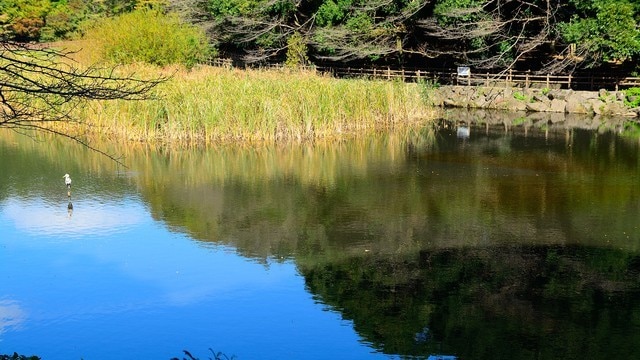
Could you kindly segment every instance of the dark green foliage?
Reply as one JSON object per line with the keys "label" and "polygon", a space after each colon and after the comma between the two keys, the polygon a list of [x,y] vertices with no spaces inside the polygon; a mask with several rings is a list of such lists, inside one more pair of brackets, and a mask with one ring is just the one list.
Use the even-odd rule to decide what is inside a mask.
{"label": "dark green foliage", "polygon": [[190,19],[206,26],[210,44],[214,43],[234,56],[241,55],[249,62],[271,59],[284,62],[287,58],[288,40],[295,32],[301,34],[310,61],[329,60],[344,62],[357,61],[403,65],[408,58],[415,64],[422,64],[433,59],[446,58],[452,64],[498,69],[511,68],[526,60],[531,64],[529,68],[544,68],[551,72],[594,67],[611,62],[632,64],[640,58],[640,29],[637,25],[640,14],[640,3],[632,0],[492,0],[375,0],[322,0],[306,1],[284,0],[207,0],[200,1],[86,0],[0,0],[0,36],[19,41],[49,41],[66,38],[90,28],[98,19],[130,13],[136,9],[179,6]]}
{"label": "dark green foliage", "polygon": [[327,59],[347,62],[352,60],[390,62],[404,61],[405,54],[411,54],[412,58],[449,57],[459,64],[471,65],[476,68],[508,68],[525,59],[534,63],[533,67],[547,67],[551,64],[558,64],[558,69],[594,67],[608,61],[628,62],[637,58],[640,53],[639,31],[635,24],[640,7],[627,0],[590,0],[586,1],[536,0],[529,1],[447,0],[398,0],[392,1],[324,0],[305,2],[278,1],[266,3],[262,0],[209,0],[207,9],[213,24],[211,35],[225,44],[254,55],[254,59],[261,60],[267,57],[285,59],[285,41],[294,32],[300,33],[307,42],[310,59]]}
{"label": "dark green foliage", "polygon": [[484,0],[438,0],[434,9],[434,14],[439,22],[448,26],[459,26],[466,23],[478,21],[489,16],[483,9]]}
{"label": "dark green foliage", "polygon": [[215,18],[220,18],[228,16],[242,16],[251,14],[256,8],[259,4],[259,1],[243,0],[209,0],[206,7],[210,14]]}
{"label": "dark green foliage", "polygon": [[[221,352],[216,352],[210,348],[209,349],[213,357],[207,357],[208,360],[232,360],[236,358],[237,357],[233,356],[230,357],[225,354]],[[185,350],[182,352],[186,355],[182,359],[178,358],[173,358],[170,360],[200,360],[200,358],[193,356],[189,351]]]}
{"label": "dark green foliage", "polygon": [[624,103],[631,108],[640,107],[640,88],[638,87],[635,87],[624,90],[625,98]]}
{"label": "dark green foliage", "polygon": [[[437,352],[444,353],[454,349],[462,359],[584,358],[597,349],[605,354],[597,358],[607,358],[616,353],[623,359],[633,353],[639,337],[632,331],[633,322],[629,320],[629,331],[616,347],[608,347],[613,338],[608,317],[638,316],[638,255],[608,249],[543,246],[526,248],[506,247],[461,250],[447,249],[420,252],[414,256],[384,258],[369,254],[309,267],[300,267],[308,288],[324,302],[353,322],[356,329],[365,340],[382,347],[385,353],[398,353],[416,356]],[[539,350],[538,357],[531,356],[531,348]],[[588,337],[591,344],[585,347],[581,341]],[[578,261],[585,252],[590,255]]]}
{"label": "dark green foliage", "polygon": [[323,26],[327,26],[336,25],[343,21],[347,17],[348,13],[353,1],[351,0],[329,0],[323,2],[318,9],[316,13],[316,17],[318,25]]}
{"label": "dark green foliage", "polygon": [[138,0],[109,0],[103,1],[93,0],[0,0],[0,35],[11,40],[24,41],[51,41],[66,38],[79,31],[83,24],[92,21],[97,17],[111,16],[132,11],[138,5]]}
{"label": "dark green foliage", "polygon": [[601,0],[579,1],[575,0],[570,3],[575,5],[578,11],[569,21],[557,24],[558,30],[565,41],[577,45],[578,55],[583,55],[594,64],[598,64],[603,61],[628,61],[640,54],[640,31],[637,26],[638,9],[628,0]]}
{"label": "dark green foliage", "polygon": [[13,355],[0,355],[0,360],[40,360],[40,357],[34,356],[28,356],[20,355],[14,352]]}

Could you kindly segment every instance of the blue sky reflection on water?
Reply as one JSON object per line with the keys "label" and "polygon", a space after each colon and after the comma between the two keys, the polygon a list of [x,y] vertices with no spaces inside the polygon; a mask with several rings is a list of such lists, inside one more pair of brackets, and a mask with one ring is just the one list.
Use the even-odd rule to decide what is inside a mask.
{"label": "blue sky reflection on water", "polygon": [[171,232],[162,224],[155,221],[137,198],[132,197],[116,201],[93,199],[74,201],[74,213],[69,217],[66,198],[55,204],[38,199],[8,197],[0,206],[1,260],[0,317],[0,353],[36,354],[44,359],[97,359],[130,358],[165,359],[181,355],[184,348],[203,358],[209,357],[208,348],[244,359],[317,358],[338,358],[346,354],[351,358],[372,358],[372,349],[361,343],[350,322],[340,319],[340,315],[315,302],[305,290],[304,281],[293,264],[272,262],[266,265],[241,257],[228,248],[201,244],[184,235]]}

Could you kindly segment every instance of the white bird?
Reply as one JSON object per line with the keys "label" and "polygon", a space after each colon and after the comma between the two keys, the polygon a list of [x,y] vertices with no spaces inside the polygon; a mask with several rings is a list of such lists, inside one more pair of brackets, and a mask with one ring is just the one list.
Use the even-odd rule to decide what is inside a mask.
{"label": "white bird", "polygon": [[71,183],[72,181],[69,175],[70,174],[66,174],[62,177],[65,179],[65,185],[69,188],[71,188]]}

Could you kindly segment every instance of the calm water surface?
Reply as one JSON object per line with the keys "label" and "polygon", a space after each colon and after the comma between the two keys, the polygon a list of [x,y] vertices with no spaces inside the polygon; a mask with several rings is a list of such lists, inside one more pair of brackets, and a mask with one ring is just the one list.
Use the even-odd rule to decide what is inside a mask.
{"label": "calm water surface", "polygon": [[[54,139],[36,140],[0,131],[0,354],[20,353],[50,359],[166,359],[183,356],[184,349],[201,358],[213,357],[209,348],[240,359],[425,358],[433,354],[453,355],[461,359],[628,359],[640,356],[640,142],[633,127],[594,131],[572,127],[563,122],[552,125],[512,119],[495,125],[442,121],[435,127],[336,144],[294,145],[261,148],[231,147],[186,150],[131,148],[108,148],[124,157],[127,169],[74,144]],[[70,199],[62,177],[67,172],[74,181]]]}

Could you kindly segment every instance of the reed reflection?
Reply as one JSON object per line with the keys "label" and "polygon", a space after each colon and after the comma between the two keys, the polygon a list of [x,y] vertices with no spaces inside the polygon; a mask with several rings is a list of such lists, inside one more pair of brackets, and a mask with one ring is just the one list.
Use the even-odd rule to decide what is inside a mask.
{"label": "reed reflection", "polygon": [[[510,358],[538,353],[541,358],[552,358],[554,354],[588,356],[591,350],[564,346],[560,338],[577,345],[595,329],[602,329],[602,335],[590,338],[596,348],[611,343],[638,344],[636,323],[623,320],[639,315],[640,305],[632,299],[638,292],[638,256],[640,237],[636,216],[640,211],[638,142],[611,133],[577,129],[521,128],[469,124],[469,136],[459,137],[456,127],[444,123],[439,129],[342,144],[254,148],[222,147],[211,151],[151,153],[134,167],[145,170],[139,175],[140,189],[155,217],[201,241],[230,244],[243,255],[265,261],[293,258],[312,294],[346,317],[367,341],[384,353],[410,355],[452,353],[464,358]],[[616,349],[626,357],[639,351],[631,344]],[[605,318],[609,316],[622,320],[610,323]],[[428,340],[421,336],[429,328]],[[594,315],[590,322],[579,320]]]}
{"label": "reed reflection", "polygon": [[[573,131],[568,144],[563,128],[556,138],[535,137],[531,129],[527,137],[504,132],[479,135],[473,128],[469,139],[458,139],[455,132],[445,130],[435,133],[428,130],[411,138],[401,136],[340,144],[253,148],[224,147],[213,150],[149,152],[143,157],[132,158],[132,168],[141,169],[137,178],[139,188],[155,217],[203,241],[222,241],[251,257],[288,257],[318,249],[317,253],[324,254],[336,247],[348,252],[352,247],[389,248],[457,247],[498,244],[509,241],[533,244],[583,244],[602,245],[605,234],[633,234],[628,237],[608,236],[605,246],[637,250],[640,245],[633,219],[638,209],[638,143],[607,134]],[[346,242],[335,243],[331,239],[346,232],[354,235]],[[465,147],[456,146],[457,141],[466,141]],[[611,216],[604,220],[602,212]]]}

